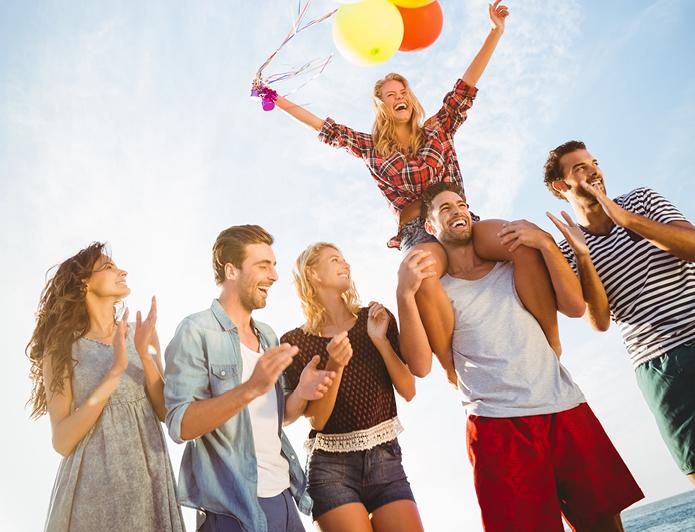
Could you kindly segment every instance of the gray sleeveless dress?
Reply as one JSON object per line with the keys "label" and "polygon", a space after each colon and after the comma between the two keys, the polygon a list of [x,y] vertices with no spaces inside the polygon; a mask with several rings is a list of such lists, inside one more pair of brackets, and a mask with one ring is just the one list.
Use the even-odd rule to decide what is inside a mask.
{"label": "gray sleeveless dress", "polygon": [[[176,501],[174,477],[161,425],[145,392],[143,366],[133,344],[133,330],[131,325],[128,332],[128,345],[129,364],[96,423],[68,457],[61,462],[53,490],[45,528],[46,532],[93,532],[106,529],[110,532],[184,532],[183,520]],[[107,373],[112,363],[112,347],[83,337],[73,345],[73,358],[77,361],[72,382],[73,409],[79,408]]]}

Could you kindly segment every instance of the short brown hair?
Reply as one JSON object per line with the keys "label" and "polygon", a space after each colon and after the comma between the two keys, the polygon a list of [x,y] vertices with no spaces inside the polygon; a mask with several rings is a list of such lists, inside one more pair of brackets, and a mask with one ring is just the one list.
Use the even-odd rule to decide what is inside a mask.
{"label": "short brown hair", "polygon": [[246,248],[248,245],[261,243],[272,245],[274,241],[272,236],[264,229],[260,226],[247,224],[248,225],[232,226],[222,231],[218,236],[213,246],[213,268],[215,275],[215,281],[219,286],[225,281],[225,264],[230,263],[239,269],[246,257]]}
{"label": "short brown hair", "polygon": [[565,155],[578,150],[586,149],[585,143],[575,140],[571,140],[562,144],[550,151],[546,162],[544,166],[544,182],[553,195],[560,199],[566,199],[562,194],[553,188],[553,182],[564,179],[560,165],[560,158]]}
{"label": "short brown hair", "polygon": [[433,185],[426,190],[421,197],[421,211],[420,215],[423,221],[428,219],[431,214],[433,202],[436,196],[445,191],[453,192],[461,196],[465,201],[465,195],[461,189],[461,187],[452,183],[440,182]]}

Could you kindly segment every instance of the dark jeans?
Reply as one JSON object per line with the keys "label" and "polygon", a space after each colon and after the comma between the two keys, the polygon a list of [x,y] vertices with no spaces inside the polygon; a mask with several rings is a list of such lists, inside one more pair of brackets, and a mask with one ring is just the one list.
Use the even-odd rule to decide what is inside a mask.
{"label": "dark jeans", "polygon": [[[265,498],[257,498],[267,518],[269,532],[306,532],[302,524],[295,504],[289,490],[287,489],[275,497]],[[231,516],[216,514],[209,512],[199,512],[199,523],[202,519],[200,515],[202,513],[204,522],[198,526],[198,532],[245,532],[237,518]]]}

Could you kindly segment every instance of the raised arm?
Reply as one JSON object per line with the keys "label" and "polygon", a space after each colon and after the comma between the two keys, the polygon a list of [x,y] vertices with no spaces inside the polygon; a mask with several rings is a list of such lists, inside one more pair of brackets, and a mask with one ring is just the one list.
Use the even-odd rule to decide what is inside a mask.
{"label": "raised arm", "polygon": [[55,450],[64,457],[69,456],[77,445],[94,426],[101,414],[108,400],[118,385],[121,376],[128,367],[127,340],[127,320],[128,313],[127,309],[116,329],[113,340],[113,361],[110,369],[98,385],[84,402],[71,412],[73,397],[72,392],[71,381],[66,370],[63,380],[63,387],[62,392],[50,392],[50,384],[53,379],[53,372],[52,361],[49,356],[44,359],[43,367],[47,398],[47,408],[51,424],[52,434],[52,443]]}
{"label": "raised arm", "polygon": [[326,348],[330,356],[325,369],[334,375],[332,384],[322,398],[309,402],[304,415],[308,418],[313,429],[320,431],[324,428],[331,416],[335,405],[344,369],[351,358],[353,353],[348,337],[347,332],[342,332],[331,339]]}
{"label": "raised arm", "polygon": [[508,8],[504,5],[500,5],[501,0],[496,0],[494,3],[488,6],[490,22],[492,27],[481,48],[463,75],[463,81],[471,87],[475,87],[486,68],[505,29],[505,21],[509,13]]}
{"label": "raised arm", "polygon": [[394,387],[400,396],[409,401],[415,396],[416,390],[414,377],[407,366],[396,353],[394,346],[398,349],[398,331],[395,320],[381,304],[371,301],[369,308],[367,329],[370,339],[379,352],[384,362]]}
{"label": "raised arm", "polygon": [[499,234],[502,245],[509,247],[510,252],[523,245],[537,249],[541,252],[547,269],[550,275],[553,288],[555,293],[558,310],[569,317],[580,317],[584,315],[586,308],[580,282],[567,262],[551,235],[532,223],[525,220],[519,220],[505,224]]}
{"label": "raised arm", "polygon": [[290,101],[283,97],[278,95],[275,103],[278,107],[297,120],[302,123],[317,131],[320,131],[324,124],[324,120],[315,115],[306,109]]}
{"label": "raised arm", "polygon": [[566,222],[565,224],[550,213],[545,213],[563,235],[574,253],[577,271],[581,285],[586,307],[585,318],[593,329],[597,331],[607,331],[610,325],[610,312],[608,300],[602,283],[591,259],[589,250],[582,230],[564,210],[560,212]]}
{"label": "raised arm", "polygon": [[[616,224],[642,236],[658,248],[683,260],[691,262],[695,261],[695,227],[681,216],[675,208],[663,198],[653,191],[645,191],[649,201],[658,203],[653,209],[673,212],[679,219],[674,219],[667,222],[657,221],[624,209],[607,196],[601,189],[582,182],[581,187],[594,196],[600,204],[607,215]],[[670,218],[667,214],[663,218]]]}

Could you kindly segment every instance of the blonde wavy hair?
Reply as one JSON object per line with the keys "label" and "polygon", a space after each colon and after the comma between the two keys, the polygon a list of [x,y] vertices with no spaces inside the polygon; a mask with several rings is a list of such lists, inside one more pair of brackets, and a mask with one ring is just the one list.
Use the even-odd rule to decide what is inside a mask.
{"label": "blonde wavy hair", "polygon": [[[326,248],[331,248],[339,252],[341,251],[333,244],[325,242],[318,242],[307,247],[296,259],[293,274],[294,284],[301,303],[302,309],[307,321],[306,332],[310,334],[321,335],[326,316],[326,310],[318,298],[318,290],[310,281],[309,269],[315,266],[318,262],[321,251]],[[359,298],[354,284],[351,279],[350,286],[341,296],[349,311],[357,318],[360,309]]]}
{"label": "blonde wavy hair", "polygon": [[409,87],[408,79],[397,73],[389,73],[384,78],[377,81],[374,86],[373,95],[373,105],[376,116],[372,132],[372,136],[377,153],[383,157],[387,157],[398,151],[402,151],[403,147],[399,143],[396,134],[396,124],[391,110],[387,108],[382,99],[382,87],[388,81],[394,80],[403,84],[405,88],[407,101],[412,108],[412,112],[409,124],[411,134],[408,149],[411,154],[415,154],[420,149],[423,139],[423,131],[424,109]]}

